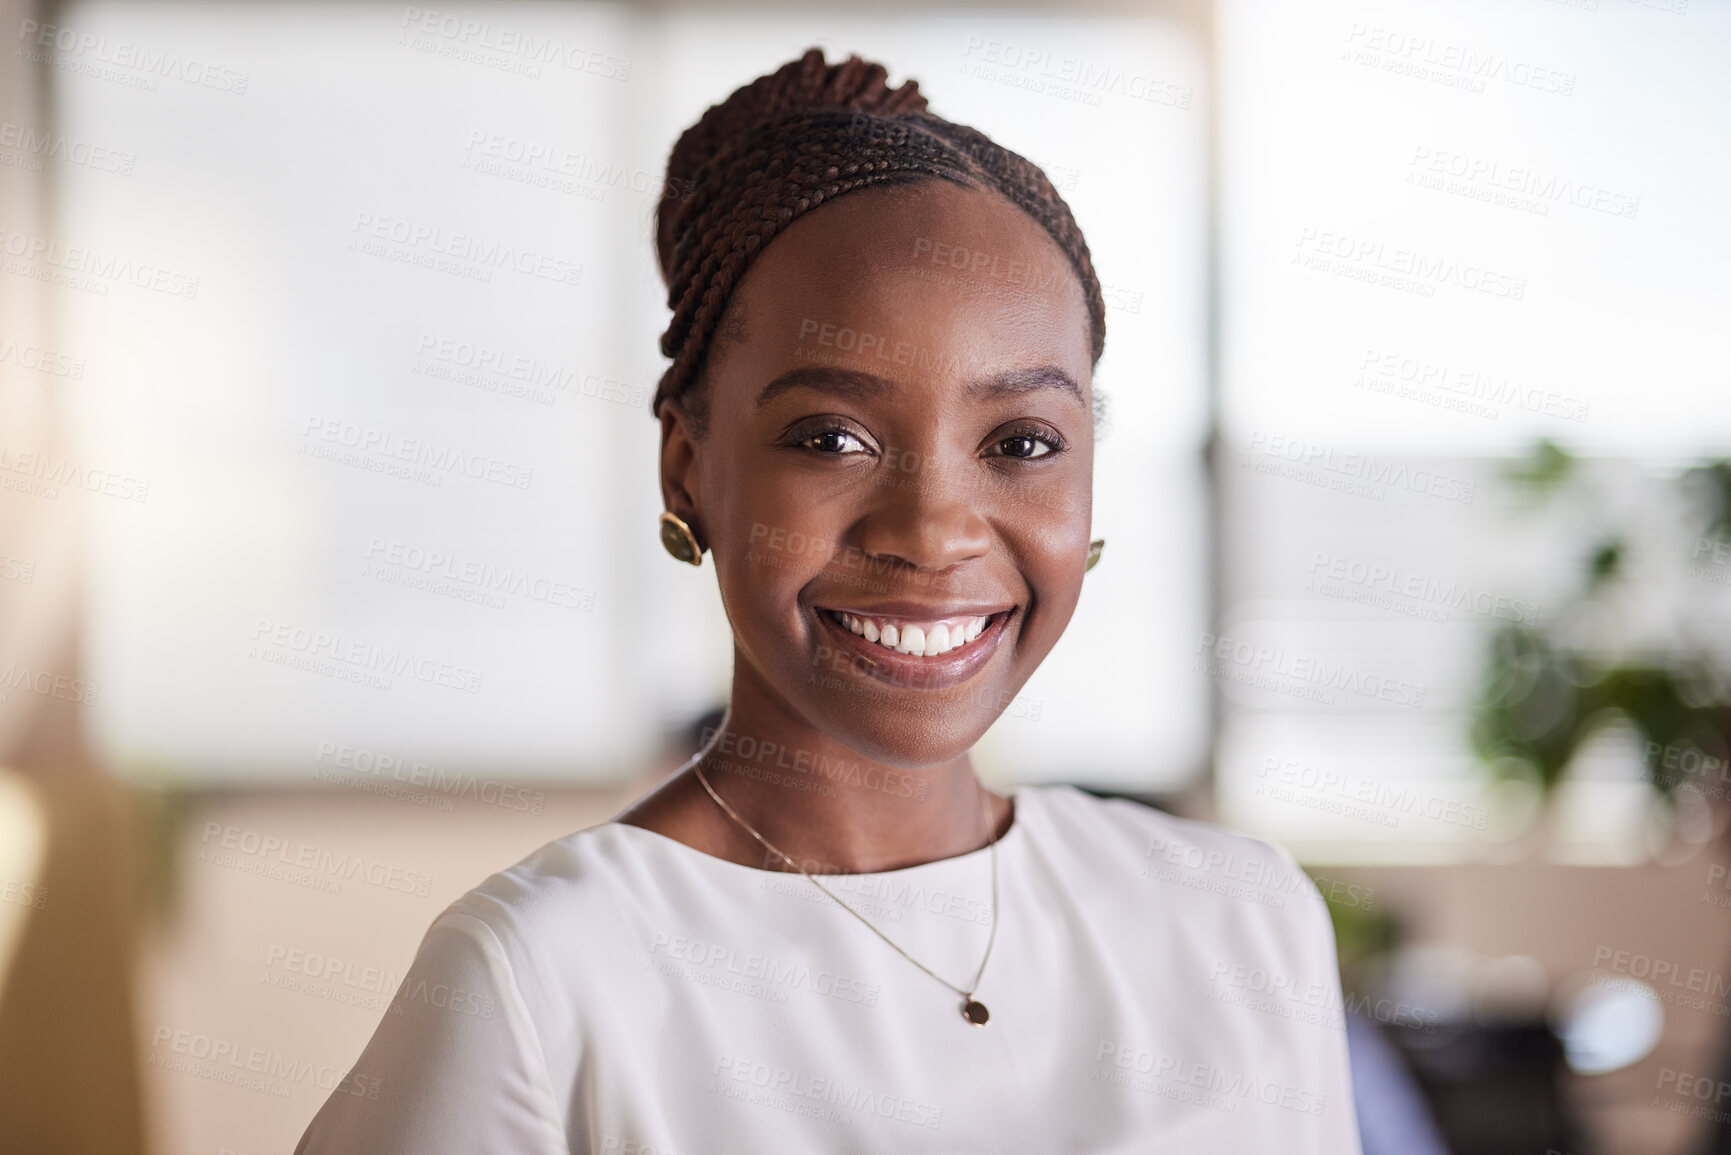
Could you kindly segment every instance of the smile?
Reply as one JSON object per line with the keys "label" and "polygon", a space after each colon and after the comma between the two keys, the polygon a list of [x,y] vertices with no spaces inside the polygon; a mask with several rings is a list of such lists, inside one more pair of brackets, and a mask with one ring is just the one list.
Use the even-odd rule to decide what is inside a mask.
{"label": "smile", "polygon": [[922,621],[861,615],[845,611],[824,610],[832,619],[867,642],[904,655],[933,658],[960,650],[977,640],[998,615],[968,616]]}
{"label": "smile", "polygon": [[821,633],[832,640],[821,642],[813,659],[836,673],[848,671],[880,683],[904,689],[939,690],[965,683],[987,667],[1021,609],[1013,604],[997,610],[988,605],[923,606],[907,602],[879,606],[873,611],[812,606]]}

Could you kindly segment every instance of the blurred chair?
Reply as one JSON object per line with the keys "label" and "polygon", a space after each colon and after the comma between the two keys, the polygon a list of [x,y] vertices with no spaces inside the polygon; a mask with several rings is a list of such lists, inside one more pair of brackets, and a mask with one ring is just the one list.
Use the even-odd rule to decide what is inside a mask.
{"label": "blurred chair", "polygon": [[146,1143],[134,990],[140,922],[132,808],[126,790],[103,777],[76,775],[25,780],[17,773],[0,770],[0,897],[22,897],[28,880],[30,904],[0,900],[0,1152],[21,1155],[144,1155]]}
{"label": "blurred chair", "polygon": [[1352,1083],[1363,1155],[1450,1155],[1424,1099],[1399,1051],[1387,1040],[1375,1023],[1361,1014],[1347,1014],[1346,1019]]}
{"label": "blurred chair", "polygon": [[1593,1148],[1564,1102],[1560,1087],[1567,1070],[1561,1043],[1546,1021],[1539,1019],[1528,1021],[1443,1023],[1434,1033],[1408,1024],[1390,1028],[1389,1034],[1405,1058],[1448,1149],[1461,1155],[1533,1155],[1552,1150],[1588,1155]]}
{"label": "blurred chair", "polygon": [[7,980],[12,962],[34,909],[46,904],[46,892],[42,889],[41,876],[46,854],[48,820],[44,804],[29,780],[13,771],[0,766],[0,1005],[4,1005]]}

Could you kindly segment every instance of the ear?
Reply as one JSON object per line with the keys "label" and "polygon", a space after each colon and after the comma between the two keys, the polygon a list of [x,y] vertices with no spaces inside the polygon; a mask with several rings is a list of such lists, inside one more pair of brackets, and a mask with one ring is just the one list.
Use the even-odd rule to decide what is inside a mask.
{"label": "ear", "polygon": [[665,509],[679,517],[689,525],[700,546],[707,549],[707,540],[702,526],[697,444],[688,414],[677,398],[667,398],[660,407],[661,439],[659,464],[661,488]]}

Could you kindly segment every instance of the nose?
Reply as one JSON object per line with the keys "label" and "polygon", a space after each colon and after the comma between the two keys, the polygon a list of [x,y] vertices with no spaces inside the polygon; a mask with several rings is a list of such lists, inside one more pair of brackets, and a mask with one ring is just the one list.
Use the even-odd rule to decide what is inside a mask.
{"label": "nose", "polygon": [[930,458],[925,458],[917,470],[887,474],[869,510],[854,528],[858,547],[869,556],[896,559],[916,569],[941,572],[969,560],[983,556],[991,549],[992,527],[980,508],[980,493],[962,482],[963,468],[940,467]]}

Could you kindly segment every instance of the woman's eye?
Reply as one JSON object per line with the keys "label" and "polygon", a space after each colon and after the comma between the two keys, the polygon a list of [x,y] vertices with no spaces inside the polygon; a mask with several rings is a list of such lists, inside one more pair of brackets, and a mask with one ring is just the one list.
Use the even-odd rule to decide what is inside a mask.
{"label": "woman's eye", "polygon": [[831,429],[821,431],[802,439],[802,444],[821,453],[838,455],[865,451],[865,446],[857,436],[844,430]]}
{"label": "woman's eye", "polygon": [[1059,447],[1055,440],[1047,436],[1032,432],[1020,432],[999,440],[994,446],[999,450],[999,455],[1024,460],[1044,457],[1057,451]]}

